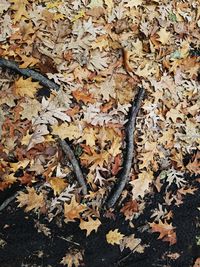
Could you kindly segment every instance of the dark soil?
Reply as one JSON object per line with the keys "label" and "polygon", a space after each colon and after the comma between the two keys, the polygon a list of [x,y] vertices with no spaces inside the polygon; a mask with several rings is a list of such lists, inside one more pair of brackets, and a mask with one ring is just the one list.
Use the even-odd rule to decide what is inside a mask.
{"label": "dark soil", "polygon": [[[43,218],[36,218],[34,214],[30,213],[24,213],[22,209],[17,208],[16,203],[12,202],[9,207],[5,208],[0,215],[0,239],[6,240],[6,245],[0,249],[0,267],[38,266],[48,267],[64,266],[59,263],[68,250],[72,248],[84,249],[84,263],[80,266],[93,267],[99,267],[103,266],[107,267],[122,266],[127,267],[131,266],[142,267],[151,267],[149,266],[162,267],[166,266],[173,267],[188,267],[193,266],[195,261],[200,255],[200,246],[197,246],[196,237],[200,235],[200,211],[196,208],[200,207],[200,189],[193,195],[186,195],[183,204],[178,207],[173,206],[173,224],[176,228],[177,244],[170,246],[169,243],[158,239],[159,234],[146,230],[141,233],[141,229],[147,225],[150,220],[150,211],[157,207],[157,203],[161,201],[162,197],[159,193],[151,196],[148,196],[146,200],[146,207],[143,214],[134,220],[135,229],[131,228],[120,212],[116,211],[116,220],[109,219],[102,216],[101,220],[102,224],[96,233],[92,233],[86,238],[85,231],[81,231],[76,223],[70,223],[66,224],[58,218],[49,223]],[[117,245],[112,246],[107,243],[105,237],[109,230],[117,229],[125,235],[135,234],[137,238],[141,238],[143,244],[149,245],[145,249],[144,253],[142,254],[125,249],[122,253]],[[47,237],[43,233],[39,233],[34,226],[37,220],[47,226],[51,231],[51,236]],[[8,190],[1,194],[3,200],[13,194],[12,190]],[[166,256],[173,253],[179,253],[180,257],[174,260]],[[62,237],[68,239],[71,237],[72,242],[62,239]],[[44,252],[39,256],[40,251]],[[63,225],[59,228],[60,223]]]}

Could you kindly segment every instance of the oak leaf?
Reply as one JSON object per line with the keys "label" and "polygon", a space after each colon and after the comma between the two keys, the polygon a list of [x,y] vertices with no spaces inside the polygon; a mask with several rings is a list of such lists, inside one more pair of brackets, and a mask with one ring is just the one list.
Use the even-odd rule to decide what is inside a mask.
{"label": "oak leaf", "polygon": [[31,77],[27,79],[23,79],[21,76],[17,81],[16,80],[13,86],[13,93],[17,96],[21,97],[28,96],[31,98],[34,98],[37,91],[37,89],[41,88],[41,85],[40,87],[39,82],[33,82]]}
{"label": "oak leaf", "polygon": [[29,3],[29,0],[9,0],[10,3],[12,3],[11,9],[15,11],[14,14],[14,21],[13,19],[14,23],[15,23],[19,21],[24,17],[28,18],[29,16],[28,12],[27,12],[26,7]]}
{"label": "oak leaf", "polygon": [[71,199],[71,200],[70,204],[64,203],[64,212],[65,220],[64,220],[66,223],[71,221],[75,221],[75,219],[79,219],[80,217],[80,213],[86,210],[86,206],[82,204],[79,204],[75,199],[75,195],[73,195]]}
{"label": "oak leaf", "polygon": [[149,190],[149,187],[153,180],[153,172],[149,171],[150,172],[145,172],[139,173],[138,178],[130,182],[133,187],[132,192],[134,200],[135,199],[139,197],[144,197],[145,193],[145,192]]}
{"label": "oak leaf", "polygon": [[87,231],[86,236],[91,235],[89,234],[93,231],[97,232],[98,229],[101,224],[100,220],[98,218],[95,220],[90,217],[88,217],[88,221],[85,221],[81,219],[80,222],[79,226],[81,230],[85,230]]}
{"label": "oak leaf", "polygon": [[57,177],[51,177],[49,181],[50,184],[54,192],[54,194],[55,196],[60,195],[61,192],[66,188],[67,184],[67,183],[63,178]]}
{"label": "oak leaf", "polygon": [[76,249],[72,249],[74,250],[71,250],[63,257],[61,262],[60,263],[64,265],[67,265],[67,267],[77,267],[81,266],[80,263],[83,259],[83,256],[81,252]]}
{"label": "oak leaf", "polygon": [[60,125],[53,125],[52,128],[53,131],[51,132],[55,135],[57,135],[62,139],[68,138],[70,141],[75,139],[79,139],[82,135],[82,133],[79,127],[75,124],[72,124],[64,123]]}
{"label": "oak leaf", "polygon": [[117,229],[113,230],[110,230],[106,235],[106,239],[108,243],[112,245],[116,244],[120,244],[120,242],[124,236],[124,235],[117,231],[119,230]]}
{"label": "oak leaf", "polygon": [[172,224],[168,224],[167,222],[163,223],[162,221],[159,221],[159,223],[150,223],[150,227],[151,227],[153,232],[159,232],[160,235],[159,235],[158,239],[163,239],[163,241],[167,241],[171,243],[169,244],[172,245],[176,243],[176,233],[174,231],[175,227],[172,226]]}
{"label": "oak leaf", "polygon": [[25,211],[26,212],[30,211],[34,209],[35,211],[43,207],[45,204],[44,198],[42,193],[37,194],[34,188],[27,187],[27,193],[22,192],[21,191],[17,197],[17,202],[19,202],[18,208],[19,207],[21,207],[26,206]]}

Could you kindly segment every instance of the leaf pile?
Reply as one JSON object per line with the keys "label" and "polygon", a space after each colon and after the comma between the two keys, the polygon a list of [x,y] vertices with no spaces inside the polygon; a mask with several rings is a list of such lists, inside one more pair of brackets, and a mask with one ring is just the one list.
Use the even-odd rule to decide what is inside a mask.
{"label": "leaf pile", "polygon": [[[122,200],[126,199],[121,210],[127,220],[134,221],[134,217],[142,213],[145,206],[146,193],[163,192],[164,204],[158,203],[157,210],[153,210],[149,222],[149,228],[154,232],[159,232],[159,238],[172,244],[176,243],[176,230],[173,226],[172,205],[180,206],[184,201],[185,194],[194,194],[196,190],[195,181],[200,172],[199,164],[200,156],[199,105],[200,107],[198,74],[199,68],[199,56],[190,52],[199,49],[200,41],[199,37],[200,15],[198,1],[166,1],[126,0],[77,0],[71,1],[57,0],[53,1],[47,0],[2,0],[0,6],[0,57],[16,61],[23,68],[32,68],[45,75],[60,86],[59,92],[50,91],[31,78],[20,77],[10,82],[10,74],[1,71],[0,111],[1,135],[0,154],[1,192],[16,182],[26,186],[28,191],[20,193],[17,199],[20,207],[26,206],[25,211],[40,212],[50,220],[59,214],[63,215],[65,223],[79,221],[81,230],[86,230],[87,236],[100,228],[100,211],[105,199],[116,181],[116,175],[123,166],[123,150],[125,146],[124,126],[127,121],[127,115],[137,91],[138,85],[143,85],[147,95],[137,121],[135,147],[137,156],[134,160],[130,183],[131,189],[124,190]],[[57,141],[57,137],[70,141],[83,169],[89,192],[84,198],[73,174],[72,166],[65,158]],[[108,233],[107,238],[109,244],[119,244],[125,242],[122,235],[116,229]],[[77,259],[72,260],[68,254],[63,258],[62,263],[70,262],[70,266],[77,266],[83,255],[76,252]],[[194,176],[193,182],[184,178],[187,173]],[[38,182],[42,185],[35,189]]]}

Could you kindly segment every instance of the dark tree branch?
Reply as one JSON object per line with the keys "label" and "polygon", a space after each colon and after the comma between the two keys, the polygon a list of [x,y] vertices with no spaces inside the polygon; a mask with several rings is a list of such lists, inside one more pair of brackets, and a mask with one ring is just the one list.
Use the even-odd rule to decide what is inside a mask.
{"label": "dark tree branch", "polygon": [[65,140],[61,140],[59,137],[58,141],[63,151],[67,157],[70,161],[73,167],[74,171],[76,175],[76,177],[79,183],[82,188],[82,191],[85,196],[87,193],[87,187],[85,182],[84,179],[81,169],[77,160],[72,150]]}
{"label": "dark tree branch", "polygon": [[12,70],[15,72],[27,77],[31,77],[35,80],[39,82],[44,86],[50,89],[56,90],[57,92],[60,88],[59,85],[47,78],[38,72],[34,70],[27,68],[20,68],[17,63],[13,62],[14,61],[7,60],[3,58],[0,58],[0,67],[3,68],[7,68]]}
{"label": "dark tree branch", "polygon": [[[18,73],[27,77],[31,77],[35,80],[39,82],[44,86],[45,86],[50,89],[56,90],[57,92],[60,88],[59,85],[53,82],[44,76],[37,72],[28,68],[23,68],[25,69],[19,68],[19,67],[15,62],[1,58],[0,59],[0,67],[10,69]],[[72,150],[66,141],[59,139],[59,142],[64,152],[69,159],[72,165],[78,181],[79,183],[82,187],[82,191],[84,195],[87,194],[87,187],[84,181],[83,175],[78,162]],[[4,205],[0,208],[4,209]],[[7,206],[6,202],[5,205]]]}
{"label": "dark tree branch", "polygon": [[126,154],[124,162],[124,166],[123,169],[118,178],[119,182],[116,187],[116,188],[113,193],[108,199],[107,203],[107,207],[109,208],[113,207],[120,196],[129,178],[130,173],[133,159],[134,157],[134,136],[136,120],[137,114],[140,108],[142,101],[143,100],[145,91],[143,87],[141,88],[140,88],[137,96],[134,102],[133,103],[130,114],[130,119],[127,124],[126,131],[126,137],[127,141],[126,148]]}

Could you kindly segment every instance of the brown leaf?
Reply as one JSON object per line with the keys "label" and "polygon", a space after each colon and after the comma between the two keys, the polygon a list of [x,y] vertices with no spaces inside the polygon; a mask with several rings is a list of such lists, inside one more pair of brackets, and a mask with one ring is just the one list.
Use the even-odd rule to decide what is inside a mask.
{"label": "brown leaf", "polygon": [[19,207],[21,207],[26,206],[25,211],[26,212],[30,211],[34,209],[35,211],[43,207],[45,204],[44,198],[42,193],[37,194],[34,188],[27,187],[27,193],[22,192],[21,191],[17,197],[17,202],[19,202],[18,208]]}
{"label": "brown leaf", "polygon": [[161,221],[158,222],[160,223],[150,223],[150,227],[151,227],[153,232],[159,232],[160,235],[159,235],[158,239],[163,239],[163,241],[167,241],[172,245],[176,243],[176,233],[174,231],[175,227],[172,226],[172,224],[164,223]]}

